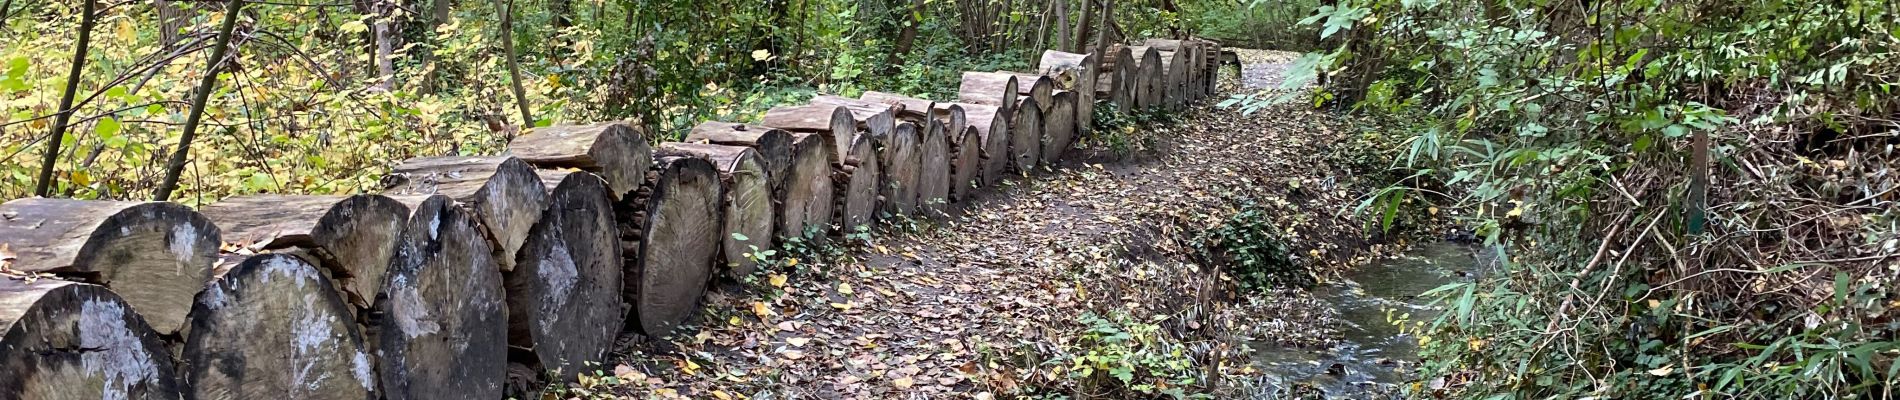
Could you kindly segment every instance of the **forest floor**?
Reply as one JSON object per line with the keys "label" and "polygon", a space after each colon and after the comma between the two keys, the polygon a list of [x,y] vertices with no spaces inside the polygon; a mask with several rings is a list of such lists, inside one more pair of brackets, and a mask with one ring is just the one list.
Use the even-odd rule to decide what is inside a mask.
{"label": "forest floor", "polygon": [[711,292],[697,323],[672,337],[629,342],[600,374],[554,393],[560,397],[831,399],[1078,397],[1149,397],[1168,392],[1214,393],[1216,398],[1241,397],[1259,378],[1244,343],[1322,347],[1337,336],[1338,324],[1330,310],[1296,288],[1235,295],[1237,282],[1213,271],[1196,249],[1203,233],[1247,209],[1265,215],[1302,273],[1320,280],[1393,252],[1399,246],[1373,243],[1354,208],[1368,189],[1334,160],[1352,148],[1334,145],[1355,134],[1350,121],[1298,106],[1273,106],[1250,115],[1212,106],[1231,92],[1274,86],[1294,53],[1242,50],[1241,78],[1224,77],[1222,94],[1148,129],[1104,128],[1058,165],[992,189],[951,218],[887,223],[888,228],[845,244],[823,260],[796,260],[783,253],[777,271],[747,282],[730,282]]}

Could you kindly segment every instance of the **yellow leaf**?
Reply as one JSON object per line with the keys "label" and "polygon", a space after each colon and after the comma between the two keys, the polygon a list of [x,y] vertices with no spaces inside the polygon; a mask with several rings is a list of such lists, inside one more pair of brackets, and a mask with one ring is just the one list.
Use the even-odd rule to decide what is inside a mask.
{"label": "yellow leaf", "polygon": [[761,318],[763,318],[772,315],[772,312],[767,304],[763,302],[755,302],[752,303],[752,310],[754,314]]}
{"label": "yellow leaf", "polygon": [[914,380],[910,377],[900,377],[902,378],[897,378],[892,381],[893,385],[897,388],[902,389],[910,388],[914,384]]}
{"label": "yellow leaf", "polygon": [[846,295],[850,295],[854,294],[852,287],[847,283],[840,283],[838,287],[839,293]]}
{"label": "yellow leaf", "polygon": [[730,317],[728,321],[729,325],[738,326],[743,324],[742,320],[735,316]]}
{"label": "yellow leaf", "polygon": [[762,49],[751,52],[751,56],[754,60],[759,61],[763,61],[768,60],[771,56],[770,50]]}
{"label": "yellow leaf", "polygon": [[1673,366],[1666,366],[1660,368],[1649,370],[1648,373],[1654,376],[1658,376],[1658,377],[1670,375],[1673,371]]}
{"label": "yellow leaf", "polygon": [[853,305],[849,303],[838,303],[834,302],[829,304],[830,306],[837,309],[847,311],[851,309]]}
{"label": "yellow leaf", "polygon": [[732,400],[733,398],[732,396],[723,391],[715,390],[711,392],[714,397],[723,400]]}
{"label": "yellow leaf", "polygon": [[794,266],[798,265],[799,261],[797,258],[789,258],[787,262],[787,266]]}
{"label": "yellow leaf", "polygon": [[777,287],[783,287],[786,285],[788,277],[784,275],[776,274],[769,274],[769,282],[772,286]]}
{"label": "yellow leaf", "polygon": [[689,359],[681,359],[679,365],[680,369],[689,375],[695,375],[701,367]]}

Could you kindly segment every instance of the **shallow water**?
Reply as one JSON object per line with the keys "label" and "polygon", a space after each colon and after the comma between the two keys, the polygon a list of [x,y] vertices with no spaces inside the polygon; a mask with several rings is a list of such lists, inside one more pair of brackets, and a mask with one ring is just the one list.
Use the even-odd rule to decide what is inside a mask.
{"label": "shallow water", "polygon": [[1263,343],[1254,344],[1256,362],[1267,378],[1261,383],[1269,398],[1287,396],[1341,398],[1373,398],[1394,396],[1398,385],[1405,383],[1417,360],[1417,340],[1389,321],[1394,317],[1408,313],[1413,321],[1429,319],[1438,311],[1417,295],[1449,283],[1468,280],[1478,267],[1473,247],[1444,243],[1421,246],[1402,258],[1378,262],[1347,274],[1344,279],[1326,283],[1312,290],[1312,295],[1334,308],[1339,320],[1337,343],[1329,348],[1289,347]]}

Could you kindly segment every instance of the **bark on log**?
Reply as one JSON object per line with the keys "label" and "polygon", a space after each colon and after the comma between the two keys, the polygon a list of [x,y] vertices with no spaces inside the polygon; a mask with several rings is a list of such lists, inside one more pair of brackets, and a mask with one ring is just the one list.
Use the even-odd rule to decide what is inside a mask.
{"label": "bark on log", "polygon": [[476,217],[446,195],[398,198],[404,201],[421,200],[410,207],[414,211],[406,222],[381,295],[377,299],[378,318],[373,323],[379,357],[378,377],[386,400],[455,398],[478,399],[500,398],[507,364],[507,326],[503,280],[492,244],[484,236]]}
{"label": "bark on log", "polygon": [[1010,118],[1000,107],[972,104],[960,104],[965,110],[971,127],[977,130],[979,137],[981,161],[978,176],[981,185],[986,187],[996,185],[1006,174],[1011,158],[1009,150],[1014,134]]}
{"label": "bark on log", "polygon": [[1000,115],[1008,118],[1013,112],[1018,103],[1019,83],[1014,74],[975,72],[964,72],[961,77],[958,95],[959,102],[994,106],[1001,108]]}
{"label": "bark on log", "polygon": [[1040,157],[1045,164],[1054,165],[1073,144],[1079,129],[1076,109],[1078,105],[1078,100],[1075,92],[1065,90],[1056,92],[1052,98],[1053,104],[1050,108],[1050,112],[1044,115],[1045,135]]}
{"label": "bark on log", "polygon": [[493,249],[503,272],[513,270],[516,253],[526,239],[529,230],[546,207],[547,195],[543,183],[529,164],[515,157],[479,157],[447,156],[410,159],[397,166],[392,174],[384,179],[388,195],[419,195],[442,194],[472,209],[487,237],[495,242]]}
{"label": "bark on log", "polygon": [[750,148],[707,144],[664,143],[658,153],[665,156],[687,156],[704,158],[715,166],[726,189],[726,197],[721,199],[722,227],[720,233],[720,258],[727,276],[736,280],[752,275],[757,267],[757,261],[745,254],[771,249],[776,214],[766,170],[757,152]]}
{"label": "bark on log", "polygon": [[724,195],[715,167],[708,160],[692,157],[659,157],[655,163],[655,174],[640,235],[639,255],[626,273],[631,278],[624,293],[634,309],[627,322],[646,336],[663,336],[695,313],[711,275],[721,231],[719,201]]}
{"label": "bark on log", "polygon": [[951,159],[949,189],[950,200],[954,202],[964,202],[971,199],[981,179],[981,171],[984,164],[982,157],[983,137],[975,127],[967,127],[960,131],[946,131],[958,133],[945,138],[951,142],[950,155]]}
{"label": "bark on log", "polygon": [[568,381],[597,367],[602,363],[624,323],[625,309],[621,293],[624,277],[621,243],[616,219],[613,188],[601,178],[588,172],[567,173],[552,187],[548,203],[517,255],[517,268],[503,275],[508,311],[508,343],[520,356],[514,361]]}
{"label": "bark on log", "polygon": [[705,143],[718,145],[750,147],[758,153],[761,162],[768,172],[767,176],[774,191],[773,201],[783,201],[782,193],[791,167],[794,163],[792,137],[787,131],[761,126],[709,121],[700,124],[692,129],[684,141],[690,143]]}
{"label": "bark on log", "polygon": [[1045,126],[1041,109],[1034,97],[1024,96],[1011,124],[1013,129],[1009,146],[1010,166],[1021,175],[1029,175],[1042,160],[1041,151]]}
{"label": "bark on log", "polygon": [[369,310],[381,288],[404,223],[410,215],[410,209],[397,200],[379,195],[325,196],[288,195],[255,195],[229,198],[204,207],[201,212],[222,229],[225,240],[243,247],[259,250],[298,248],[305,250],[331,277],[343,294],[342,298],[356,310]]}
{"label": "bark on log", "polygon": [[896,105],[864,101],[837,96],[822,95],[812,98],[812,104],[841,106],[847,109],[860,130],[876,137],[882,137],[893,133],[896,128],[897,120],[896,115],[902,111],[902,104]]}
{"label": "bark on log", "polygon": [[916,187],[917,201],[920,215],[931,216],[943,216],[947,207],[950,197],[952,173],[951,144],[945,133],[943,124],[935,119],[930,119],[925,123],[918,149],[920,163],[917,174],[918,182]]}
{"label": "bark on log", "polygon": [[101,286],[54,280],[39,280],[31,282],[0,276],[0,336],[0,366],[7,374],[0,382],[0,399],[104,399],[175,400],[181,398],[182,381],[177,379],[171,355],[160,336],[118,295]]}
{"label": "bark on log", "polygon": [[831,150],[837,146],[831,143],[831,137],[816,133],[794,133],[793,164],[789,169],[777,231],[781,238],[793,238],[808,237],[812,240],[823,240],[833,220],[835,188],[832,173],[835,152]]}
{"label": "bark on log", "polygon": [[615,199],[619,198],[640,187],[651,164],[651,154],[646,135],[635,125],[622,122],[607,122],[589,125],[569,125],[535,128],[531,133],[514,139],[508,146],[508,153],[532,165],[544,168],[575,168],[594,173],[606,181]]}
{"label": "bark on log", "polygon": [[1099,63],[1095,54],[1080,54],[1048,50],[1043,53],[1041,64],[1041,74],[1054,78],[1056,90],[1068,90],[1074,92],[1074,117],[1077,138],[1092,131],[1092,126],[1095,104],[1097,100],[1097,79]]}
{"label": "bark on log", "polygon": [[819,133],[828,137],[827,141],[836,147],[830,150],[836,155],[831,159],[836,163],[841,163],[846,157],[848,150],[847,146],[860,129],[852,111],[846,107],[833,105],[812,104],[804,106],[776,107],[768,110],[761,122],[764,125],[793,132]]}
{"label": "bark on log", "polygon": [[933,116],[944,124],[945,132],[962,132],[969,127],[967,113],[965,109],[962,105],[954,103],[935,103],[933,110]]}
{"label": "bark on log", "polygon": [[849,234],[869,225],[874,219],[878,210],[879,184],[881,178],[880,163],[871,138],[866,135],[858,135],[850,142],[843,166],[835,168],[833,175],[834,184],[838,191],[835,208],[838,214],[835,221],[840,234]]}
{"label": "bark on log", "polygon": [[1021,73],[1016,73],[1005,71],[998,71],[998,73],[1005,73],[1014,74],[1021,84],[1018,89],[1021,96],[1035,99],[1037,104],[1044,115],[1048,114],[1053,103],[1053,93],[1055,89],[1054,80],[1049,77],[1037,74]]}
{"label": "bark on log", "polygon": [[936,108],[934,101],[922,99],[891,93],[875,91],[867,91],[860,96],[860,100],[869,102],[880,103],[894,106],[899,110],[896,116],[901,120],[910,122],[919,123],[928,118],[933,118],[933,113]]}
{"label": "bark on log", "polygon": [[374,360],[352,307],[345,303],[324,273],[301,257],[282,253],[251,256],[227,271],[200,294],[190,315],[191,327],[182,351],[182,374],[189,383],[187,399],[253,399],[281,397],[299,399],[375,399],[379,397]]}
{"label": "bark on log", "polygon": [[64,199],[24,198],[0,204],[0,246],[8,246],[17,256],[11,269],[27,272],[51,273],[65,279],[97,284],[112,289],[161,335],[176,335],[183,327],[194,297],[213,277],[213,266],[221,241],[219,229],[202,215],[178,204],[159,202],[89,201]]}
{"label": "bark on log", "polygon": [[876,138],[874,142],[877,148],[880,176],[878,190],[882,212],[892,215],[915,215],[917,211],[922,163],[921,152],[922,133],[916,124],[906,122],[897,126],[893,134]]}

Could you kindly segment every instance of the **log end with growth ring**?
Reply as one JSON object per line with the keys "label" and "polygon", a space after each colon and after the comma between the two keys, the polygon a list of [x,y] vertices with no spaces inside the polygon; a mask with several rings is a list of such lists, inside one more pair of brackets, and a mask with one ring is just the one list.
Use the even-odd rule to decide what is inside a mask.
{"label": "log end with growth ring", "polygon": [[0,277],[0,336],[0,371],[4,371],[4,378],[0,378],[0,399],[179,399],[182,381],[176,378],[172,356],[158,334],[126,303],[110,290],[96,285],[45,279],[30,282],[10,277]]}
{"label": "log end with growth ring", "polygon": [[690,157],[659,157],[654,165],[658,175],[649,198],[647,220],[642,229],[641,253],[629,272],[631,286],[626,294],[632,299],[633,311],[627,322],[642,333],[651,336],[663,336],[694,314],[711,276],[721,229],[719,205],[723,192],[716,169],[706,160]]}
{"label": "log end with growth ring", "polygon": [[183,349],[183,373],[190,385],[191,399],[229,398],[372,399],[379,397],[373,357],[350,307],[340,297],[322,271],[302,258],[287,254],[265,254],[249,257],[227,271],[201,293],[191,314],[191,328]]}
{"label": "log end with growth ring", "polygon": [[0,204],[0,244],[16,254],[11,269],[27,272],[50,273],[65,279],[98,284],[110,289],[162,335],[174,335],[183,328],[194,297],[210,279],[221,240],[220,230],[206,217],[179,204],[163,202],[134,202],[33,198],[24,198]]}
{"label": "log end with growth ring", "polygon": [[501,397],[507,361],[507,328],[504,289],[499,264],[475,217],[446,196],[429,196],[411,206],[414,211],[405,226],[376,307],[379,317],[374,323],[380,360],[378,377],[387,400],[456,398],[489,399]]}
{"label": "log end with growth ring", "polygon": [[765,168],[757,152],[750,148],[707,144],[681,143],[666,143],[661,146],[660,154],[668,156],[686,156],[703,158],[715,165],[726,188],[726,196],[723,200],[720,257],[726,276],[737,279],[751,275],[757,266],[756,257],[748,257],[748,254],[771,249],[775,223],[775,212],[770,185]]}
{"label": "log end with growth ring", "polygon": [[532,360],[517,360],[568,381],[599,367],[624,323],[625,308],[621,294],[624,273],[618,231],[605,228],[616,226],[612,190],[602,179],[591,173],[575,172],[564,176],[551,192],[549,205],[531,230],[527,240],[518,254],[517,268],[504,274],[509,320],[510,346],[533,354]]}

